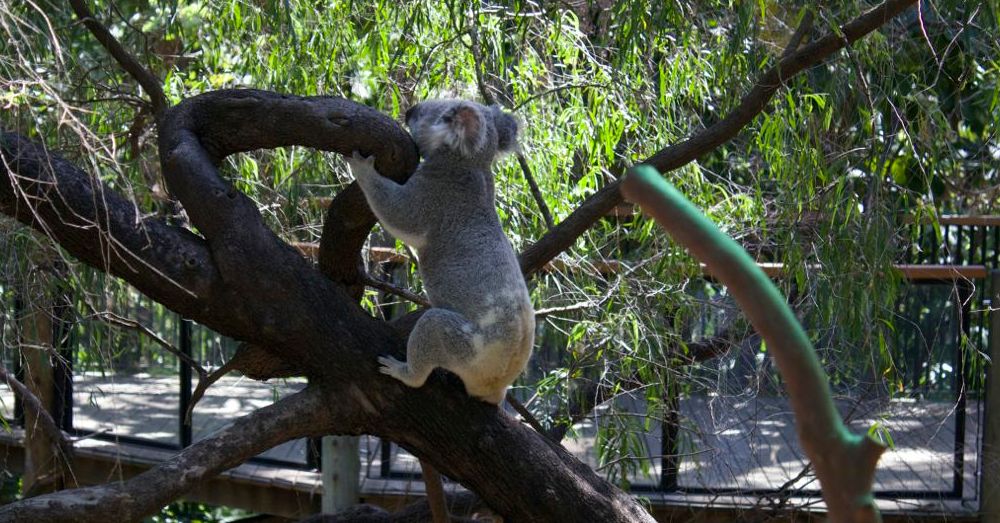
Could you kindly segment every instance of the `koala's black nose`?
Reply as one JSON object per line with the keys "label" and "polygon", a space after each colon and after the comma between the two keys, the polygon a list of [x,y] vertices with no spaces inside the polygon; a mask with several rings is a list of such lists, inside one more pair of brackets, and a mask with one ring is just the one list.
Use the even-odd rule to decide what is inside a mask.
{"label": "koala's black nose", "polygon": [[406,111],[404,118],[405,122],[409,125],[410,120],[415,117],[418,113],[419,105],[414,105]]}

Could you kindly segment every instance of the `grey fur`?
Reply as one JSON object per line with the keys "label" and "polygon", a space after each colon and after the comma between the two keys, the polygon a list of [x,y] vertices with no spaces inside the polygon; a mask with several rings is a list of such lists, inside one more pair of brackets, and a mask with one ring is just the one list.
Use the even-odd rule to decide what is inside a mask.
{"label": "grey fur", "polygon": [[348,162],[374,213],[387,231],[416,250],[424,286],[432,306],[418,321],[407,342],[407,362],[380,356],[381,371],[413,387],[422,386],[434,368],[444,368],[460,376],[469,395],[499,405],[508,387],[523,370],[531,354],[534,338],[534,313],[516,256],[502,229],[494,205],[495,194],[492,164],[497,155],[516,148],[517,120],[497,108],[459,100],[433,100],[419,104],[407,113],[407,122],[424,160],[406,184],[400,185],[376,173],[373,157],[364,158],[356,152]]}

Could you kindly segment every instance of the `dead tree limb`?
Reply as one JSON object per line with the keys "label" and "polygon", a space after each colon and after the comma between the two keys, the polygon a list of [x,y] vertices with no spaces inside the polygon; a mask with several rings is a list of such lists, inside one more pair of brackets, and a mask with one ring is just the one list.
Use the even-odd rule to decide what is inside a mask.
{"label": "dead tree limb", "polygon": [[4,367],[0,364],[0,381],[6,383],[10,388],[21,400],[24,407],[34,414],[41,430],[45,432],[51,441],[57,442],[59,451],[65,456],[71,456],[73,450],[72,443],[65,433],[63,432],[39,399],[26,385],[18,380]]}

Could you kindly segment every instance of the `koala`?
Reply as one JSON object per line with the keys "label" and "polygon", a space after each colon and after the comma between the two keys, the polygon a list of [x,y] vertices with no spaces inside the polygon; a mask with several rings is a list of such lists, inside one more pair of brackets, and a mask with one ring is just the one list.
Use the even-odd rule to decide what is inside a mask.
{"label": "koala", "polygon": [[380,371],[412,387],[422,386],[434,368],[445,368],[461,378],[469,395],[496,405],[504,399],[507,388],[525,368],[533,347],[535,324],[533,306],[514,251],[503,231],[495,207],[495,191],[492,165],[497,156],[515,149],[519,125],[514,117],[494,107],[458,100],[430,100],[410,108],[405,117],[423,160],[413,175],[402,185],[380,175],[374,167],[374,158],[355,153],[348,163],[374,214],[386,230],[414,250],[431,308],[420,317],[407,341],[407,359],[404,363],[388,356],[379,357]]}

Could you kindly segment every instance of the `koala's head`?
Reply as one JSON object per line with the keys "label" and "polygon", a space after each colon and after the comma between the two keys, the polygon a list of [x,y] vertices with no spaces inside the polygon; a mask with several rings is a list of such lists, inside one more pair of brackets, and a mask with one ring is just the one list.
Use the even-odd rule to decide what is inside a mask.
{"label": "koala's head", "polygon": [[474,102],[459,100],[429,100],[416,105],[408,110],[405,117],[406,122],[422,156],[428,157],[437,153],[447,151],[460,157],[470,159],[485,158],[491,161],[496,155],[515,150],[519,128],[517,120],[511,115],[502,111],[498,106],[487,107]]}

